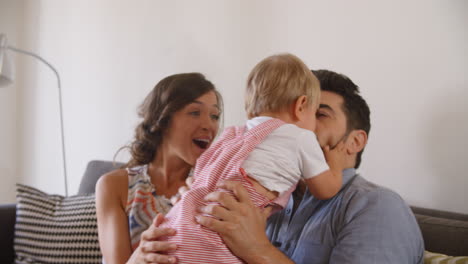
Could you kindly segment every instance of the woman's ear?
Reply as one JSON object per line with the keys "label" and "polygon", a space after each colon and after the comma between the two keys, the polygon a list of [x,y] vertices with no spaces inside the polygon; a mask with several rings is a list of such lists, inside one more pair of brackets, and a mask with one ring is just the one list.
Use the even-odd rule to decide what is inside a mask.
{"label": "woman's ear", "polygon": [[305,95],[301,95],[303,96],[298,97],[294,103],[293,114],[294,119],[299,120],[301,120],[304,113],[307,107],[308,101],[307,103],[307,98]]}
{"label": "woman's ear", "polygon": [[347,150],[348,154],[356,154],[363,150],[367,143],[367,133],[363,130],[354,130],[352,131],[351,131],[348,137],[348,139]]}

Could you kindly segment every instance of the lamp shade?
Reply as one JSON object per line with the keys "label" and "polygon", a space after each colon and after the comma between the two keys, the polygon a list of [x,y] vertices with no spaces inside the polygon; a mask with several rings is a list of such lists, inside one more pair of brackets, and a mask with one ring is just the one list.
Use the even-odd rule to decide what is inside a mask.
{"label": "lamp shade", "polygon": [[7,40],[5,35],[1,34],[0,35],[0,87],[4,87],[12,83],[14,78],[13,66],[10,60],[6,51],[7,49]]}

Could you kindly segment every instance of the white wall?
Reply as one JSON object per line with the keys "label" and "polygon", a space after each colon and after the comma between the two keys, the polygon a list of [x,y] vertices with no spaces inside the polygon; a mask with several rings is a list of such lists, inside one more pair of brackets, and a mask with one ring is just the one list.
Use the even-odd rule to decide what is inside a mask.
{"label": "white wall", "polygon": [[[231,1],[121,1],[101,0],[71,1],[43,0],[25,2],[23,40],[17,44],[40,53],[59,69],[63,80],[65,126],[70,193],[75,193],[87,162],[92,159],[111,159],[118,148],[130,141],[136,121],[136,107],[159,79],[170,74],[189,71],[201,71],[218,86],[225,98],[225,125],[243,123],[243,88],[248,71],[261,59],[276,52],[291,52],[304,59],[311,68],[326,68],[347,74],[359,85],[372,110],[372,128],[369,145],[365,152],[361,172],[367,179],[396,190],[409,204],[468,213],[467,195],[468,177],[467,152],[468,116],[464,101],[468,94],[468,16],[468,4],[465,0],[365,1]],[[18,139],[17,181],[27,183],[49,192],[63,193],[57,99],[54,76],[43,66],[23,59],[24,67],[20,83],[18,119],[20,123]],[[2,185],[5,190],[14,187]]]}
{"label": "white wall", "polygon": [[[16,103],[18,87],[18,83],[14,83],[6,87],[0,88],[0,175],[2,183],[0,190],[0,200],[2,203],[6,202],[10,203],[15,201],[15,190],[13,187],[17,179],[16,158],[17,152],[16,145],[17,137],[16,135],[18,130],[16,121],[17,119]],[[22,16],[23,5],[22,1],[16,1],[10,0],[8,1],[0,0],[0,33],[7,34],[10,42],[16,42],[19,37],[19,33],[23,24],[23,14]],[[10,63],[19,59],[14,54],[8,54]],[[16,67],[13,67],[13,71],[17,71]],[[17,64],[21,64],[18,60]]]}

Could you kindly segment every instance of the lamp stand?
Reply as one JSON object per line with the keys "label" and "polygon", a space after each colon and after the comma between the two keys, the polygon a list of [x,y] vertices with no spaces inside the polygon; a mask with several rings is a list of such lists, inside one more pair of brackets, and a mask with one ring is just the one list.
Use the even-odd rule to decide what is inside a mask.
{"label": "lamp stand", "polygon": [[64,186],[65,184],[65,195],[68,196],[68,183],[67,172],[66,159],[65,142],[64,129],[63,112],[62,99],[61,82],[59,74],[57,70],[49,63],[44,59],[38,55],[34,53],[16,48],[11,46],[4,47],[8,50],[34,57],[43,63],[47,66],[53,71],[57,78],[58,88],[59,107],[60,117],[61,139],[61,144],[63,160]]}

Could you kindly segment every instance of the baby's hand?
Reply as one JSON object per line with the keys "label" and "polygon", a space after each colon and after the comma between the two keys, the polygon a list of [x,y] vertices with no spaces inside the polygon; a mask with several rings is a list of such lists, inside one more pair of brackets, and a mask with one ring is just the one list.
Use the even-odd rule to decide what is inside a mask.
{"label": "baby's hand", "polygon": [[338,171],[340,172],[346,168],[346,166],[348,155],[343,141],[341,141],[332,149],[330,149],[330,146],[325,146],[323,150],[327,162],[329,166],[332,171]]}

